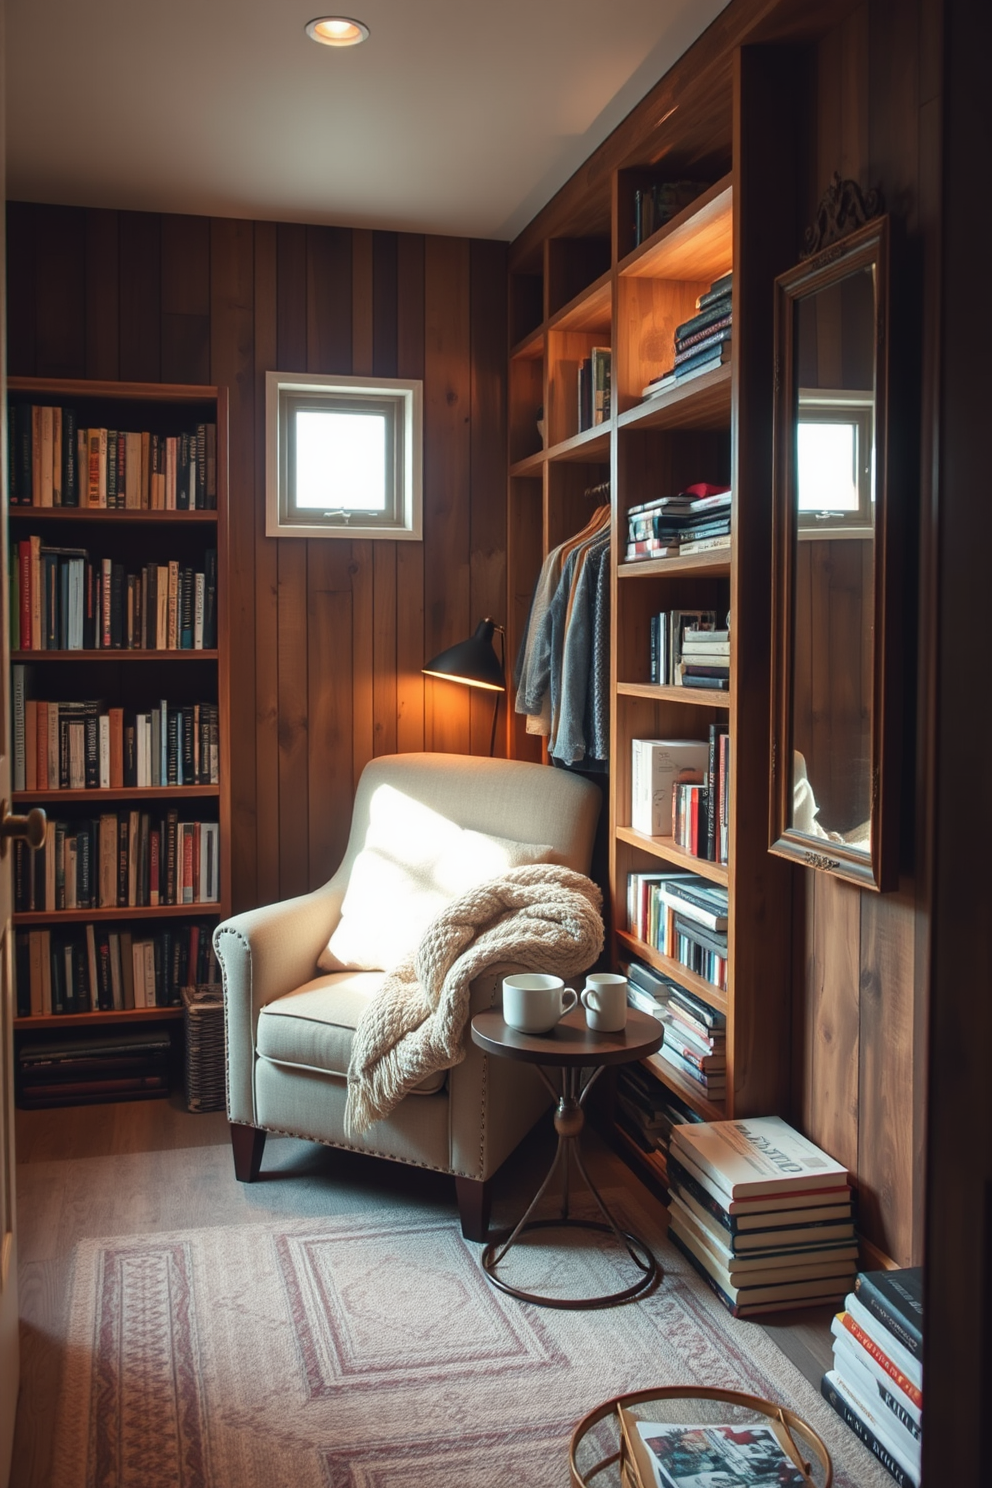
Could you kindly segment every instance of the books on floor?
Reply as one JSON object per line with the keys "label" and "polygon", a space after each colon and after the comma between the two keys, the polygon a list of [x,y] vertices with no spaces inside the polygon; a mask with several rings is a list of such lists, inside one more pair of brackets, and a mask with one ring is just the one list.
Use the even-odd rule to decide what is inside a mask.
{"label": "books on floor", "polygon": [[922,1377],[922,1267],[858,1273],[853,1291],[845,1298],[844,1309],[833,1319],[833,1367],[823,1378],[820,1392],[902,1488],[918,1488],[921,1473]]}
{"label": "books on floor", "polygon": [[743,1317],[799,1306],[836,1302],[851,1288],[858,1261],[847,1170],[778,1117],[762,1117],[673,1127],[671,1134],[668,1166],[670,1192],[669,1237],[734,1315]]}

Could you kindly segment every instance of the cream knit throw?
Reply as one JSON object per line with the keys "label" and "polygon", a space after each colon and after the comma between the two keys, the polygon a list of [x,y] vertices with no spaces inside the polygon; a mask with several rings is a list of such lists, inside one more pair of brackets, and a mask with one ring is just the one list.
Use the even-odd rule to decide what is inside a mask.
{"label": "cream knit throw", "polygon": [[415,955],[389,972],[357,1025],[349,1068],[345,1129],[355,1137],[389,1114],[410,1090],[431,1074],[458,1064],[466,1056],[462,1041],[469,1010],[470,984],[476,977],[505,965],[568,977],[593,965],[603,946],[600,890],[587,877],[563,866],[538,864],[520,867],[482,884],[452,902],[429,926]]}

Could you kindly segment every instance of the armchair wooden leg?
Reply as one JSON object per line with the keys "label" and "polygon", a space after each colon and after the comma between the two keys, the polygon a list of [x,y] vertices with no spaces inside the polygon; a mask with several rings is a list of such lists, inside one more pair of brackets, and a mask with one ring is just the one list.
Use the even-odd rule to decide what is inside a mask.
{"label": "armchair wooden leg", "polygon": [[457,1175],[455,1179],[457,1201],[463,1237],[469,1240],[480,1242],[487,1240],[489,1226],[491,1199],[489,1180],[480,1181]]}
{"label": "armchair wooden leg", "polygon": [[254,1182],[259,1175],[266,1137],[266,1131],[238,1123],[230,1123],[230,1130],[236,1178],[241,1182]]}

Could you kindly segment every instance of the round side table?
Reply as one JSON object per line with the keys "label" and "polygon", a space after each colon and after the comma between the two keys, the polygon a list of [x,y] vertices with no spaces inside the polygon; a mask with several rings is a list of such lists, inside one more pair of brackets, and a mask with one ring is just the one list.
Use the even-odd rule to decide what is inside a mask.
{"label": "round side table", "polygon": [[[586,1096],[605,1067],[635,1061],[657,1051],[663,1040],[663,1027],[655,1018],[630,1008],[625,1029],[617,1033],[598,1033],[587,1028],[583,1008],[569,1012],[548,1035],[526,1035],[507,1026],[500,1011],[481,1012],[471,1022],[472,1041],[492,1056],[533,1063],[556,1101],[554,1120],[559,1142],[549,1171],[518,1223],[486,1245],[481,1263],[491,1282],[510,1296],[544,1306],[573,1309],[611,1306],[639,1296],[654,1286],[661,1276],[661,1267],[646,1243],[637,1236],[622,1230],[588,1175],[580,1150]],[[559,1228],[584,1229],[613,1235],[640,1273],[633,1284],[615,1293],[582,1299],[564,1299],[541,1296],[518,1289],[497,1274],[497,1270],[521,1235],[537,1230]],[[570,1213],[570,1168],[573,1163],[600,1210],[605,1222],[574,1218]],[[531,1217],[559,1170],[561,1174],[561,1214],[558,1218],[532,1221]],[[548,1070],[557,1071],[558,1084],[549,1077]]]}

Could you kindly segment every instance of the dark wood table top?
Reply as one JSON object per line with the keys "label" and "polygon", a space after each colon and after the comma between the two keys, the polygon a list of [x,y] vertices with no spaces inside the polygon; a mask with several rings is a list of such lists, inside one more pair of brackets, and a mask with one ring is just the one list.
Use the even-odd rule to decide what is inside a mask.
{"label": "dark wood table top", "polygon": [[629,1007],[625,1030],[614,1033],[592,1031],[586,1025],[584,1008],[572,1009],[548,1034],[535,1035],[518,1032],[506,1024],[500,1011],[487,1011],[474,1016],[471,1025],[471,1035],[474,1043],[493,1055],[549,1066],[582,1067],[627,1063],[657,1052],[663,1041],[663,1026],[656,1018]]}

